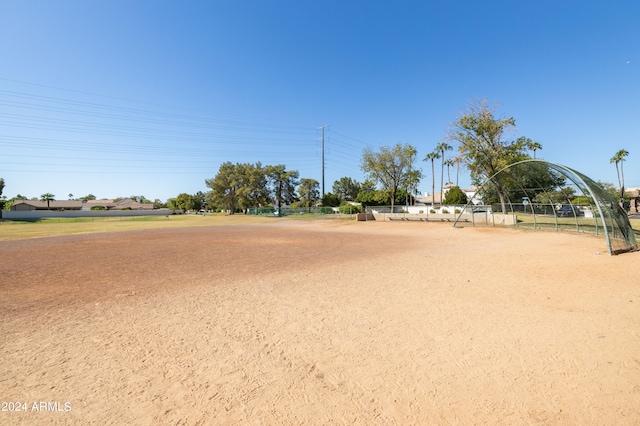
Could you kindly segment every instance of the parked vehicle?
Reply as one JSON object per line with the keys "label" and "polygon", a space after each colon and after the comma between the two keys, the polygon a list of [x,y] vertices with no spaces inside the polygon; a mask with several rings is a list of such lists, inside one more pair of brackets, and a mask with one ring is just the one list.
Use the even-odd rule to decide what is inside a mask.
{"label": "parked vehicle", "polygon": [[584,215],[584,214],[578,207],[571,205],[562,205],[557,211],[556,209],[556,213],[558,217],[572,217]]}

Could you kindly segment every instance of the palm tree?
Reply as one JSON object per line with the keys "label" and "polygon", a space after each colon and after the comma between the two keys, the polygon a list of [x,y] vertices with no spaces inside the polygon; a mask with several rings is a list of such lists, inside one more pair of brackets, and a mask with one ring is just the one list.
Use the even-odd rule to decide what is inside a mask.
{"label": "palm tree", "polygon": [[40,201],[45,202],[47,202],[47,208],[49,211],[50,207],[50,201],[55,200],[55,195],[54,195],[50,193],[46,193],[41,195]]}
{"label": "palm tree", "polygon": [[432,207],[434,206],[435,198],[435,183],[434,164],[434,160],[440,158],[440,154],[438,151],[434,151],[428,154],[427,154],[423,161],[431,161],[432,169]]}
{"label": "palm tree", "polygon": [[444,160],[444,164],[447,166],[448,182],[448,183],[452,183],[450,175],[450,167],[454,166],[455,164],[455,163],[454,159],[449,159],[451,158]]}
{"label": "palm tree", "polygon": [[[624,149],[620,149],[610,160],[610,163],[615,163],[621,193],[620,198],[623,199],[624,197],[624,179],[623,162],[625,161],[625,157],[630,153]],[[620,165],[618,168],[618,163]]]}
{"label": "palm tree", "polygon": [[461,154],[460,154],[454,158],[454,162],[456,166],[456,186],[459,186],[458,181],[459,183],[459,177],[460,167],[463,162],[463,158]]}
{"label": "palm tree", "polygon": [[533,151],[533,158],[536,159],[536,152],[538,149],[542,149],[542,145],[539,142],[535,141],[528,141],[527,146],[527,148]]}
{"label": "palm tree", "polygon": [[437,145],[436,150],[441,152],[442,165],[441,174],[441,184],[440,199],[440,203],[442,206],[443,196],[443,184],[444,170],[445,152],[453,149],[454,148],[447,143],[448,142],[442,141],[441,143]]}

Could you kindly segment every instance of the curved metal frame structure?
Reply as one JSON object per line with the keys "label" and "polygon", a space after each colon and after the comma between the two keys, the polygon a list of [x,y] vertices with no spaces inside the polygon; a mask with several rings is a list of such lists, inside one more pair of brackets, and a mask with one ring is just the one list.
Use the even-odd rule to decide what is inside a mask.
{"label": "curved metal frame structure", "polygon": [[[582,191],[584,196],[593,201],[593,206],[597,209],[594,215],[596,230],[598,235],[598,221],[600,221],[607,243],[608,250],[610,255],[631,251],[638,249],[634,233],[627,215],[614,197],[606,192],[593,180],[577,171],[563,165],[542,160],[530,159],[514,163],[500,170],[483,183],[481,187],[493,182],[495,177],[507,170],[528,163],[535,163],[542,164],[563,175]],[[463,213],[472,203],[474,196],[468,202],[465,208],[459,213],[454,222],[455,228]],[[535,211],[532,204],[534,227],[536,227]],[[556,221],[556,229],[558,229],[558,217],[554,210]],[[576,219],[576,229],[579,229],[578,217],[574,215]],[[511,202],[509,204],[513,212]]]}

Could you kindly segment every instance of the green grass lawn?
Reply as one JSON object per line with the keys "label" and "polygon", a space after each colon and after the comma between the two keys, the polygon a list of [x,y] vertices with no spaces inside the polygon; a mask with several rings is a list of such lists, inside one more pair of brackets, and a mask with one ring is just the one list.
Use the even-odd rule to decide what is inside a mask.
{"label": "green grass lawn", "polygon": [[[77,218],[57,218],[32,221],[14,221],[6,220],[0,221],[0,240],[6,240],[94,232],[123,231],[145,229],[209,226],[242,225],[261,223],[270,223],[285,219],[317,219],[318,216],[303,214],[295,214],[279,218],[238,214],[234,215],[218,214],[209,214],[205,216],[199,215],[180,215],[158,216],[94,218],[89,217]],[[536,220],[536,228],[555,229],[555,218],[537,215]],[[578,221],[581,232],[595,232],[595,220],[581,217]],[[558,218],[558,229],[569,230],[576,230],[576,222],[574,218]],[[532,215],[518,214],[518,226],[532,228],[534,224]],[[630,221],[636,235],[640,238],[640,219],[631,219]],[[321,217],[336,219],[354,220],[350,215],[330,215]],[[599,233],[603,232],[599,225]]]}
{"label": "green grass lawn", "polygon": [[121,231],[145,229],[209,226],[219,226],[240,224],[244,225],[249,224],[272,222],[275,218],[242,215],[209,214],[205,216],[199,215],[180,215],[158,216],[94,218],[89,217],[77,218],[55,218],[32,221],[14,221],[6,220],[0,221],[0,240],[6,240],[93,232]]}
{"label": "green grass lawn", "polygon": [[[517,213],[518,222],[517,227],[533,227],[545,229],[555,229],[568,230],[579,230],[583,232],[597,233],[602,234],[604,231],[601,223],[594,218],[577,217],[579,218],[569,217],[557,218],[557,222],[553,216],[543,215],[535,215],[535,221],[533,215],[529,214]],[[630,219],[630,223],[636,236],[640,236],[640,219]]]}

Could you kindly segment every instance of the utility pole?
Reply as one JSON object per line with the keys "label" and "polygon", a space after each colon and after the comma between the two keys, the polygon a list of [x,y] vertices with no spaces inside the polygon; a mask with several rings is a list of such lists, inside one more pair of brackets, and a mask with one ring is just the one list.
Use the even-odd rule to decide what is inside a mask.
{"label": "utility pole", "polygon": [[321,125],[322,135],[322,146],[321,150],[322,154],[322,186],[322,197],[324,197],[325,193],[325,140],[325,127],[327,127],[330,125],[323,125],[322,127]]}

